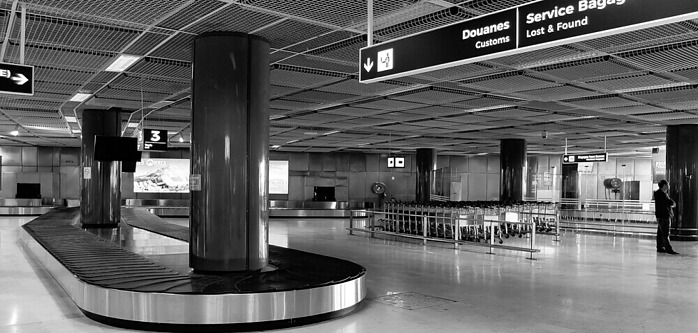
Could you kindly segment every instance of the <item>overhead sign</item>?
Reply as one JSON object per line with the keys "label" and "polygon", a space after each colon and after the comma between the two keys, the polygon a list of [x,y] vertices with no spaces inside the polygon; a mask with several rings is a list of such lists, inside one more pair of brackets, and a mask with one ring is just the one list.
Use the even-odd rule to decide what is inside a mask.
{"label": "overhead sign", "polygon": [[143,129],[143,150],[148,151],[167,150],[168,138],[168,134],[167,130],[151,129]]}
{"label": "overhead sign", "polygon": [[568,155],[563,155],[563,163],[570,164],[576,163],[599,162],[606,162],[608,159],[608,153],[598,153],[596,154],[590,154]]}
{"label": "overhead sign", "polygon": [[359,80],[363,83],[376,82],[516,54],[600,37],[675,22],[698,18],[698,0],[675,0],[667,1],[645,0],[547,0],[532,3],[393,40],[360,49],[361,68]]}
{"label": "overhead sign", "polygon": [[403,157],[388,157],[388,168],[404,168],[405,166],[405,158]]}
{"label": "overhead sign", "polygon": [[4,63],[0,63],[0,93],[22,95],[34,95],[34,67],[30,66]]}
{"label": "overhead sign", "polygon": [[366,83],[372,82],[419,73],[438,68],[454,66],[466,59],[475,59],[479,57],[516,48],[516,8],[472,20],[465,21],[452,25],[373,46],[360,49],[361,64],[360,81]]}

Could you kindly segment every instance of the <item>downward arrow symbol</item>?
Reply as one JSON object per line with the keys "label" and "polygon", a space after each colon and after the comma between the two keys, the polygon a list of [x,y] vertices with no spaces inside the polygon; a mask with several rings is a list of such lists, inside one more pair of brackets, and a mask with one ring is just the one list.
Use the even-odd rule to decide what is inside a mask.
{"label": "downward arrow symbol", "polygon": [[368,59],[367,57],[367,61],[364,65],[365,70],[368,72],[370,72],[374,64],[371,60],[370,56]]}
{"label": "downward arrow symbol", "polygon": [[18,72],[17,76],[13,76],[11,79],[18,85],[21,85],[25,84],[28,80],[23,74],[19,73]]}

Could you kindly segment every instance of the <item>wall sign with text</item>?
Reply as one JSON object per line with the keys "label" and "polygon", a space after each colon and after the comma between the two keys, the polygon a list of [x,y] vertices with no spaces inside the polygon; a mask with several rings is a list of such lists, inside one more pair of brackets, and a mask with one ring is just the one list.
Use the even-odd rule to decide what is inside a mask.
{"label": "wall sign with text", "polygon": [[608,153],[592,153],[594,154],[589,154],[567,155],[563,155],[563,160],[562,158],[563,163],[568,164],[578,163],[597,162],[606,162],[608,159]]}

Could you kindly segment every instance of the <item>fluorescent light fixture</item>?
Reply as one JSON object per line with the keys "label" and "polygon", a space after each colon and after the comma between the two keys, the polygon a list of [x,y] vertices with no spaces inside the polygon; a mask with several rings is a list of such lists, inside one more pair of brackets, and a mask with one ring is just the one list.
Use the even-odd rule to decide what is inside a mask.
{"label": "fluorescent light fixture", "polygon": [[122,54],[110,65],[104,71],[115,72],[122,72],[124,71],[136,62],[141,59],[141,56]]}
{"label": "fluorescent light fixture", "polygon": [[58,128],[47,126],[32,125],[28,125],[24,127],[26,128],[35,129],[37,130],[48,131],[62,132],[66,129],[64,128]]}
{"label": "fluorescent light fixture", "polygon": [[128,123],[127,126],[127,127],[131,128],[135,128],[139,126],[139,123],[135,123],[131,122],[132,123]]}
{"label": "fluorescent light fixture", "polygon": [[174,103],[174,101],[167,100],[163,100],[152,104],[148,107],[150,108],[157,109],[170,105]]}
{"label": "fluorescent light fixture", "polygon": [[287,144],[296,143],[294,142],[298,142],[301,140],[290,140],[292,141],[288,141]]}
{"label": "fluorescent light fixture", "polygon": [[332,131],[328,132],[322,134],[324,135],[330,135],[335,134],[341,132],[338,130],[333,130],[335,131]]}
{"label": "fluorescent light fixture", "polygon": [[304,135],[316,135],[319,133],[317,132],[304,132]]}
{"label": "fluorescent light fixture", "polygon": [[282,146],[280,145],[272,145],[271,148],[274,149],[278,149]]}
{"label": "fluorescent light fixture", "polygon": [[18,136],[19,134],[18,127],[17,128],[16,126],[14,130],[9,133],[14,136]]}
{"label": "fluorescent light fixture", "polygon": [[183,135],[182,137],[180,134],[179,141],[181,143],[185,142],[184,141]]}
{"label": "fluorescent light fixture", "polygon": [[486,111],[501,109],[514,107],[517,105],[511,105],[506,104],[502,105],[499,105],[486,107],[478,108],[468,110],[464,110],[467,112],[471,112],[472,113]]}
{"label": "fluorescent light fixture", "polygon": [[79,129],[71,129],[72,133],[76,134],[81,133],[81,130]]}
{"label": "fluorescent light fixture", "polygon": [[70,101],[75,102],[82,102],[86,100],[92,96],[92,94],[82,93],[76,93],[70,100]]}
{"label": "fluorescent light fixture", "polygon": [[67,122],[77,122],[77,121],[76,117],[70,116],[66,116],[64,117]]}

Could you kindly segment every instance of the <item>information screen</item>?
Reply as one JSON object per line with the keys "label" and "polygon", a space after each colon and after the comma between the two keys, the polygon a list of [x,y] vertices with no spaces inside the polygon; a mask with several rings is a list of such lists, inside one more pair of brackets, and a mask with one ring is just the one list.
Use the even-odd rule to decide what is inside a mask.
{"label": "information screen", "polygon": [[144,159],[136,164],[136,170],[134,174],[134,192],[139,193],[189,193],[189,183],[190,161],[187,159],[161,159],[153,158],[151,159]]}
{"label": "information screen", "polygon": [[289,182],[289,161],[275,161],[269,160],[269,194],[288,194]]}

